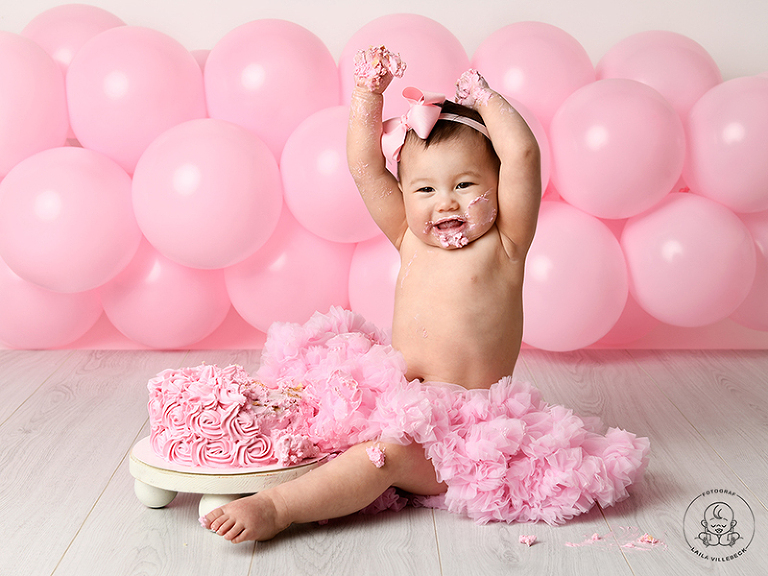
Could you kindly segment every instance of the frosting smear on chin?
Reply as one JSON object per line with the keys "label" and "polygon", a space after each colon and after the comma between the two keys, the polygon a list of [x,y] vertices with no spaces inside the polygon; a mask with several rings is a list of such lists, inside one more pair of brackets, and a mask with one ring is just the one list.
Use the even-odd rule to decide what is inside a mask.
{"label": "frosting smear on chin", "polygon": [[431,234],[440,244],[445,249],[466,247],[470,242],[470,236],[474,238],[478,237],[484,233],[484,229],[490,226],[496,220],[497,210],[490,198],[491,189],[473,199],[468,205],[465,213],[445,217],[435,221],[427,221],[424,230],[424,234]]}

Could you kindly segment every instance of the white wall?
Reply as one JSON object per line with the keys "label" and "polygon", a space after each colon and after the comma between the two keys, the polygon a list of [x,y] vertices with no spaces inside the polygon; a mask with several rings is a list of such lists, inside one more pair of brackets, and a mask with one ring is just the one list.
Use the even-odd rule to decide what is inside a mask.
{"label": "white wall", "polygon": [[[463,43],[470,57],[486,36],[506,24],[527,20],[538,20],[558,26],[574,36],[585,48],[595,64],[614,43],[637,32],[656,29],[670,30],[686,35],[700,43],[718,63],[725,79],[768,71],[768,2],[763,0],[476,0],[469,2],[454,0],[389,0],[385,2],[372,2],[364,0],[80,0],[108,10],[129,24],[145,26],[167,33],[190,49],[210,48],[225,34],[239,25],[259,18],[280,18],[293,21],[309,29],[322,39],[337,59],[349,38],[364,24],[382,15],[401,12],[422,14],[441,22]],[[53,6],[70,3],[66,0],[0,0],[0,29],[18,33],[36,15]]]}

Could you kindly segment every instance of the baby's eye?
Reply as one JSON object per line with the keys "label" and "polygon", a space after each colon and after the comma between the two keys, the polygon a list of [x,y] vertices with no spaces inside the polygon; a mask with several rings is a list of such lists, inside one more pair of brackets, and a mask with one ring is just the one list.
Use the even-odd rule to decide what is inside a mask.
{"label": "baby's eye", "polygon": [[434,188],[430,186],[425,186],[418,189],[417,192],[422,192],[429,193],[434,191]]}
{"label": "baby's eye", "polygon": [[470,187],[474,184],[471,182],[461,182],[455,187],[458,189],[465,189]]}

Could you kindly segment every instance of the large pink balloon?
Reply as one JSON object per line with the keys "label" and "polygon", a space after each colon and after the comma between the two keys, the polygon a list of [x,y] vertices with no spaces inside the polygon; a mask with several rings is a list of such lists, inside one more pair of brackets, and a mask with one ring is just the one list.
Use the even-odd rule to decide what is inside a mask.
{"label": "large pink balloon", "polygon": [[739,217],[747,227],[753,238],[756,246],[756,269],[755,278],[750,291],[742,303],[730,317],[734,321],[749,328],[768,332],[768,211],[757,213],[743,214]]}
{"label": "large pink balloon", "polygon": [[277,230],[265,245],[251,257],[224,271],[229,296],[236,310],[247,322],[265,333],[272,323],[278,321],[303,323],[316,311],[326,311],[333,305],[348,307],[348,289],[349,269],[354,245],[334,243],[320,238],[306,230],[298,224],[288,210],[284,208]]}
{"label": "large pink balloon", "polygon": [[152,348],[171,349],[183,348],[201,340],[212,333],[224,320],[230,308],[222,270],[201,270],[185,267],[166,258],[155,250],[147,242],[142,242],[136,256],[122,272],[100,289],[104,309],[112,324],[123,334],[132,340]]}
{"label": "large pink balloon", "polygon": [[346,44],[339,61],[339,70],[344,103],[349,104],[354,84],[354,56],[359,50],[383,44],[392,51],[400,54],[407,66],[404,78],[395,78],[386,93],[383,115],[385,119],[402,115],[408,108],[408,103],[400,96],[406,86],[415,86],[423,90],[444,94],[449,99],[453,99],[455,94],[455,84],[460,75],[469,68],[469,59],[461,43],[449,30],[434,20],[417,14],[391,14],[376,19],[366,24],[355,33]]}
{"label": "large pink balloon", "polygon": [[486,38],[478,48],[472,58],[472,66],[480,71],[493,88],[521,102],[530,108],[547,129],[557,109],[570,94],[595,80],[595,71],[588,54],[578,41],[565,31],[555,26],[541,22],[518,22],[501,28]]}
{"label": "large pink balloon", "polygon": [[349,276],[349,297],[351,309],[359,313],[378,326],[391,330],[394,310],[394,295],[401,262],[398,251],[382,233],[373,239],[359,243],[356,247],[352,258]]}
{"label": "large pink balloon", "polygon": [[69,293],[89,290],[98,287],[113,277],[129,263],[139,244],[141,233],[134,217],[131,201],[131,180],[124,170],[111,160],[97,152],[77,147],[47,149],[19,163],[0,184],[0,255],[20,277],[50,290]]}
{"label": "large pink balloon", "polygon": [[0,258],[0,336],[0,340],[11,347],[21,349],[43,349],[61,347],[73,342],[82,336],[96,323],[102,312],[102,307],[96,290],[67,294],[47,290],[20,278]]}
{"label": "large pink balloon", "polygon": [[598,341],[598,345],[604,345],[612,347],[619,346],[632,343],[645,336],[660,324],[660,321],[649,314],[641,307],[630,293],[623,311],[616,323],[607,334]]}
{"label": "large pink balloon", "polygon": [[0,31],[0,180],[20,161],[36,153],[49,148],[63,146],[66,140],[68,125],[66,96],[63,76],[58,66],[45,51],[31,40],[18,35]]}
{"label": "large pink balloon", "polygon": [[[604,345],[612,347],[630,343],[635,341],[647,334],[661,322],[646,312],[629,293],[623,312],[616,323],[606,335],[598,341],[597,345]],[[603,222],[619,241],[627,220],[604,220]]]}
{"label": "large pink balloon", "polygon": [[318,236],[336,242],[360,242],[375,236],[381,232],[370,215],[357,189],[349,171],[346,159],[346,136],[349,113],[349,107],[339,106],[326,109],[316,113],[302,123],[289,138],[285,146],[280,163],[286,204],[300,224]]}
{"label": "large pink balloon", "polygon": [[167,257],[185,266],[210,269],[227,267],[245,259],[265,243],[275,229],[282,206],[282,190],[277,162],[265,144],[248,130],[226,121],[211,119],[200,119],[181,124],[165,132],[148,147],[137,165],[133,180],[133,203],[138,223],[150,243]]}
{"label": "large pink balloon", "polygon": [[707,325],[727,317],[740,305],[751,288],[755,274],[755,250],[753,240],[744,224],[727,208],[706,198],[693,194],[673,193],[652,209],[629,220],[624,229],[621,240],[629,271],[631,293],[646,311],[661,321],[677,326],[694,327]]}
{"label": "large pink balloon", "polygon": [[768,209],[768,102],[768,78],[755,76],[734,79],[723,83],[710,90],[692,108],[687,125],[688,151],[684,177],[693,191],[724,204],[736,212],[756,212]]}
{"label": "large pink balloon", "polygon": [[164,131],[184,121],[204,117],[206,113],[202,72],[194,57],[177,41],[159,32],[146,28],[130,26],[123,26],[106,30],[85,43],[71,61],[67,75],[67,92],[72,129],[82,145],[111,157],[131,174],[141,154],[150,143]]}
{"label": "large pink balloon", "polygon": [[566,100],[553,119],[550,129],[550,144],[552,152],[552,180],[564,200],[583,210],[601,218],[619,219],[633,216],[651,207],[668,194],[681,175],[685,156],[685,137],[682,122],[669,103],[655,90],[635,80],[609,79],[595,82],[577,91]]}
{"label": "large pink balloon", "polygon": [[60,66],[65,74],[74,56],[87,41],[100,33],[112,28],[126,25],[123,21],[112,13],[98,7],[82,4],[68,4],[51,8],[39,14],[30,21],[22,31],[22,35],[31,39],[43,48]]}
{"label": "large pink balloon", "polygon": [[224,119],[245,127],[260,137],[278,159],[289,135],[305,119],[318,110],[339,104],[339,88],[336,64],[328,49],[317,36],[297,24],[282,20],[264,19],[250,22],[236,28],[223,37],[210,52],[205,65],[205,85],[209,115],[213,118]]}
{"label": "large pink balloon", "polygon": [[626,265],[618,242],[610,230],[599,220],[565,203],[544,201],[541,207],[537,232],[526,261],[525,278],[523,289],[524,323],[523,341],[532,346],[548,350],[563,351],[581,348],[593,343],[605,335],[614,325],[623,311],[628,295]]}
{"label": "large pink balloon", "polygon": [[691,108],[702,95],[722,81],[722,75],[715,61],[701,45],[686,36],[670,31],[655,30],[637,33],[617,43],[605,54],[596,67],[597,79],[616,78],[623,78],[635,80],[651,86],[667,99],[683,120],[686,118]]}

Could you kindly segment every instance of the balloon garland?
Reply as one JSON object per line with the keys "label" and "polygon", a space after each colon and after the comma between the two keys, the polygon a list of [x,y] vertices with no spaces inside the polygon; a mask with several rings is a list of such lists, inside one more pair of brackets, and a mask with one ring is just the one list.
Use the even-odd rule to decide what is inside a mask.
{"label": "balloon garland", "polygon": [[[510,23],[488,36],[470,60],[457,38],[435,20],[411,14],[386,15],[367,24],[351,37],[337,64],[319,38],[299,25],[281,20],[256,20],[234,29],[209,51],[189,52],[173,39],[155,30],[127,25],[115,16],[93,6],[67,5],[40,13],[19,35],[0,31],[0,342],[15,348],[62,348],[89,332],[103,311],[117,330],[139,345],[158,348],[185,348],[215,332],[232,308],[251,326],[264,332],[274,321],[302,321],[317,309],[347,305],[385,326],[391,314],[398,255],[379,233],[358,196],[346,166],[345,134],[353,55],[359,47],[386,43],[408,62],[408,77],[394,81],[393,94],[408,84],[451,94],[456,77],[471,65],[517,106],[532,128],[541,147],[544,196],[537,235],[528,257],[524,293],[526,344],[549,350],[574,350],[600,341],[612,345],[633,342],[658,325],[705,326],[727,318],[752,329],[768,331],[768,78],[759,76],[724,81],[715,62],[697,42],[673,32],[647,31],[620,41],[594,66],[578,41],[557,27],[539,22]],[[386,100],[385,116],[402,114],[400,98]]]}

